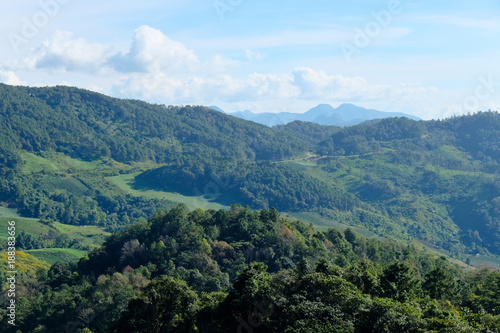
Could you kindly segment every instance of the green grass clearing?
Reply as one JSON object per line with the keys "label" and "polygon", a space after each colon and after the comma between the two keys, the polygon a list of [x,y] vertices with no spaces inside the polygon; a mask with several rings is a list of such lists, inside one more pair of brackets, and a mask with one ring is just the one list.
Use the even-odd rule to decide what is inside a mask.
{"label": "green grass clearing", "polygon": [[79,180],[72,177],[58,178],[52,178],[46,177],[41,182],[44,189],[50,192],[53,192],[57,190],[66,190],[67,192],[77,196],[88,195],[90,192],[89,188],[86,186]]}
{"label": "green grass clearing", "polygon": [[57,262],[77,262],[81,258],[87,255],[87,252],[85,251],[75,249],[53,248],[49,248],[45,249],[40,249],[25,251],[39,259],[44,261],[52,265]]}
{"label": "green grass clearing", "polygon": [[24,162],[23,171],[28,173],[46,171],[46,172],[55,171],[62,171],[70,169],[79,170],[93,170],[105,167],[108,167],[105,162],[101,160],[90,161],[83,161],[69,157],[61,153],[50,152],[46,152],[44,157],[27,152],[22,152],[21,156]]}
{"label": "green grass clearing", "polygon": [[54,233],[57,230],[63,234],[66,234],[69,238],[79,240],[81,245],[91,248],[99,246],[104,243],[107,237],[111,235],[110,233],[105,231],[103,228],[95,226],[79,226],[67,225],[56,222],[47,225],[41,222],[37,219],[23,218],[18,217],[14,218],[0,217],[0,240],[6,240],[8,236],[8,221],[15,221],[16,234],[18,234],[22,231],[30,235],[43,236],[47,234],[52,230]]}
{"label": "green grass clearing", "polygon": [[7,218],[21,218],[17,212],[17,210],[15,209],[4,207],[0,206],[0,218],[4,217]]}
{"label": "green grass clearing", "polygon": [[38,219],[22,218],[12,218],[0,217],[0,239],[6,239],[8,234],[7,235],[8,230],[7,229],[9,221],[15,221],[15,227],[16,233],[23,231],[29,234],[42,236],[49,232],[51,227],[42,223]]}
{"label": "green grass clearing", "polygon": [[296,170],[299,171],[303,171],[316,166],[316,163],[309,162],[303,161],[289,161],[287,162],[283,162],[283,163],[291,168]]}
{"label": "green grass clearing", "polygon": [[319,231],[324,231],[333,228],[337,229],[342,230],[349,228],[362,235],[368,237],[376,237],[376,234],[366,229],[361,228],[348,225],[337,222],[323,217],[317,213],[311,212],[285,212],[286,216],[294,218],[299,220],[305,223],[312,223],[315,229]]}
{"label": "green grass clearing", "polygon": [[131,195],[144,197],[148,199],[163,199],[179,203],[186,204],[187,207],[192,210],[197,208],[201,208],[205,210],[210,209],[228,209],[228,207],[215,202],[206,200],[203,196],[186,196],[175,193],[168,192],[151,189],[145,190],[139,190],[134,188],[135,178],[140,172],[125,174],[107,178],[110,182]]}
{"label": "green grass clearing", "polygon": [[65,234],[72,239],[80,240],[81,244],[86,246],[95,247],[100,246],[106,239],[106,238],[112,234],[108,232],[102,228],[97,226],[76,226],[63,224],[56,222],[52,225],[62,233]]}

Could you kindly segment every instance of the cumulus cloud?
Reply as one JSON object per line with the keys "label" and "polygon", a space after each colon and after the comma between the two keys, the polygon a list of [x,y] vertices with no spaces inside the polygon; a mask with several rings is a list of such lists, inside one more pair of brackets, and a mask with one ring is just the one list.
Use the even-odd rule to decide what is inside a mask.
{"label": "cumulus cloud", "polygon": [[158,74],[151,74],[133,73],[117,83],[117,92],[122,95],[131,95],[137,98],[143,98],[167,101],[167,103],[199,103],[206,104],[217,99],[222,99],[230,102],[272,99],[278,98],[284,99],[300,96],[300,91],[293,83],[293,76],[286,74],[268,74],[256,73],[240,78],[227,74],[222,74],[211,76],[190,76],[183,78]]}
{"label": "cumulus cloud", "polygon": [[[71,85],[75,85],[76,71],[84,74],[80,76],[96,78],[94,74],[106,74],[99,76],[99,83],[86,81],[79,86],[91,86],[94,91],[109,91],[118,96],[141,99],[153,102],[171,104],[200,104],[211,105],[219,101],[236,104],[262,103],[264,105],[270,101],[279,101],[284,105],[297,104],[297,101],[310,101],[311,103],[364,102],[376,105],[382,101],[395,105],[415,104],[415,100],[425,100],[430,92],[437,93],[428,87],[373,83],[362,77],[351,77],[314,69],[309,67],[298,67],[280,73],[254,72],[243,67],[241,62],[216,54],[201,60],[196,53],[181,43],[170,38],[159,30],[146,26],[136,29],[127,52],[118,52],[112,46],[74,37],[71,33],[58,31],[31,53],[29,57],[4,62],[6,71],[0,71],[0,81],[12,84],[25,84],[14,74],[44,70],[58,74]],[[250,63],[265,57],[258,52],[246,50],[245,54]]]}
{"label": "cumulus cloud", "polygon": [[379,96],[385,93],[386,87],[379,85],[371,85],[366,79],[359,77],[347,77],[340,75],[330,75],[323,71],[317,71],[307,67],[298,67],[293,70],[294,83],[301,91],[301,98],[314,99],[323,98],[333,100],[341,99],[352,100],[360,98],[369,99],[375,96]]}
{"label": "cumulus cloud", "polygon": [[236,77],[227,73],[216,75],[190,75],[185,77],[171,76],[163,74],[154,74],[134,73],[123,78],[116,86],[118,94],[172,103],[191,104],[195,103],[208,104],[216,100],[223,100],[229,102],[280,100],[315,100],[327,103],[340,102],[367,102],[384,100],[389,103],[396,102],[401,103],[405,100],[423,98],[429,94],[436,93],[436,89],[429,87],[398,85],[374,84],[361,77],[348,77],[340,75],[335,75],[305,67],[299,67],[292,70],[291,74],[285,73],[276,74],[260,73],[254,73],[241,77]]}
{"label": "cumulus cloud", "polygon": [[[188,70],[200,69],[200,62],[194,51],[188,49],[182,43],[172,40],[160,31],[147,26],[142,26],[135,31],[129,51],[125,53],[116,52],[112,46],[86,40],[82,38],[75,38],[72,33],[64,31],[56,31],[53,36],[31,52],[28,57],[3,62],[8,69],[32,71],[41,70],[96,73],[112,70],[123,73],[141,72],[146,73],[177,73]],[[221,56],[215,56],[204,63],[214,68],[229,68],[238,64],[237,63]]]}
{"label": "cumulus cloud", "polygon": [[114,56],[109,60],[108,64],[116,70],[124,73],[139,72],[155,73],[164,72],[177,72],[180,70],[193,69],[200,63],[194,51],[188,49],[181,43],[173,40],[168,37],[159,30],[146,26],[142,26],[136,29],[130,49],[127,54],[118,54]]}
{"label": "cumulus cloud", "polygon": [[153,100],[170,104],[209,104],[216,100],[222,100],[234,103],[245,101],[288,100],[315,100],[325,102],[362,102],[382,100],[389,101],[399,101],[417,96],[423,97],[431,92],[435,92],[432,88],[395,85],[372,84],[363,78],[329,74],[323,71],[318,71],[305,66],[293,69],[291,73],[270,74],[266,73],[254,73],[241,77],[236,77],[227,73],[221,73],[217,75],[190,75],[182,77],[160,73],[132,73],[123,77],[116,85],[116,92],[121,95],[131,96],[135,98]]}
{"label": "cumulus cloud", "polygon": [[0,82],[10,85],[27,85],[27,83],[23,81],[12,71],[8,71],[0,70]]}
{"label": "cumulus cloud", "polygon": [[45,41],[37,48],[32,51],[29,56],[21,59],[17,59],[6,62],[9,67],[20,70],[59,70],[72,72],[72,71],[95,72],[101,71],[111,51],[111,47],[103,44],[88,41],[82,38],[74,38],[72,33],[57,30],[51,38]]}
{"label": "cumulus cloud", "polygon": [[304,99],[312,99],[330,101],[351,101],[349,102],[383,100],[392,102],[413,96],[419,98],[425,98],[426,94],[435,92],[436,88],[430,87],[415,86],[400,84],[395,85],[383,84],[374,84],[361,77],[349,77],[341,75],[334,75],[321,71],[314,70],[308,67],[298,67],[293,70],[293,83],[300,91],[300,97]]}
{"label": "cumulus cloud", "polygon": [[57,69],[62,68],[69,71],[99,71],[105,62],[111,50],[109,46],[94,42],[90,42],[82,38],[74,39],[72,33],[57,31],[51,40],[42,44],[42,55],[38,61],[37,66],[39,68]]}

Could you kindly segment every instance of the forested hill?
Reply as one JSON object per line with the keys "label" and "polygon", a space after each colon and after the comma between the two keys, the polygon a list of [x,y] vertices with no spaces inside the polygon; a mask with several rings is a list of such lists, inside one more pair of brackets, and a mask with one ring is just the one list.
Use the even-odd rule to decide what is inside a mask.
{"label": "forested hill", "polygon": [[120,100],[85,90],[60,86],[51,88],[38,88],[16,87],[0,84],[1,146],[5,149],[9,147],[35,152],[54,149],[78,158],[89,159],[108,157],[123,163],[146,161],[161,163],[186,159],[193,156],[203,160],[236,160],[240,159],[277,160],[290,157],[313,148],[315,141],[297,139],[291,132],[284,131],[278,136],[276,131],[265,126],[242,120],[205,107],[178,107],[148,104],[137,100]]}
{"label": "forested hill", "polygon": [[398,332],[405,333],[438,332],[488,333],[500,330],[500,273],[484,270],[465,272],[452,264],[444,257],[422,253],[413,247],[361,236],[349,229],[342,232],[334,229],[318,232],[304,223],[281,218],[279,212],[273,208],[256,211],[233,204],[229,210],[189,210],[180,205],[168,211],[158,211],[149,222],[135,224],[111,236],[102,247],[93,251],[76,265],[55,264],[49,269],[39,269],[31,276],[24,276],[17,284],[16,327],[9,326],[6,319],[8,298],[0,294],[0,332],[60,332],[104,333],[111,332],[207,332],[307,332],[368,333]]}
{"label": "forested hill", "polygon": [[[500,254],[500,115],[495,112],[484,112],[437,121],[416,121],[405,118],[390,118],[346,128],[318,125],[299,121],[271,128],[230,116],[203,106],[173,106],[155,105],[135,100],[121,100],[80,89],[60,86],[48,88],[14,87],[0,84],[0,204],[18,209],[20,215],[42,219],[48,223],[55,222],[82,225],[96,225],[116,230],[134,221],[148,219],[157,208],[171,208],[179,196],[204,198],[211,203],[229,206],[236,202],[257,209],[274,207],[324,227],[333,225],[352,226],[382,236],[408,241],[415,240],[437,247],[462,260],[475,255]],[[146,197],[138,194],[147,193],[163,193]]]}

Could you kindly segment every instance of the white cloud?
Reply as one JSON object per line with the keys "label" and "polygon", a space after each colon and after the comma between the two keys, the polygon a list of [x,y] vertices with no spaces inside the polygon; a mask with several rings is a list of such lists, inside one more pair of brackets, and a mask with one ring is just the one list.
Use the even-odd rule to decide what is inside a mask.
{"label": "white cloud", "polygon": [[264,55],[259,52],[254,52],[250,50],[246,50],[246,56],[249,61],[260,60],[264,59],[265,57],[265,55]]}
{"label": "white cloud", "polygon": [[192,70],[199,66],[199,61],[194,51],[188,49],[181,43],[173,40],[168,37],[159,30],[146,26],[142,26],[136,30],[130,49],[127,54],[120,54],[116,55],[110,59],[109,65],[119,71],[124,73],[139,72],[159,73],[160,72],[176,72],[184,70]]}
{"label": "white cloud", "polygon": [[45,68],[50,69],[63,69],[69,71],[78,71],[95,72],[100,71],[110,51],[110,47],[96,42],[90,42],[82,38],[74,39],[72,33],[57,31],[51,40],[42,44],[41,49],[42,55],[37,63],[37,68],[41,69]]}
{"label": "white cloud", "polygon": [[198,69],[211,74],[217,73],[215,74],[223,73],[233,68],[240,66],[240,62],[224,57],[220,55],[216,55],[210,59],[203,64],[202,68]]}
{"label": "white cloud", "polygon": [[71,32],[57,30],[51,38],[45,41],[38,47],[31,52],[30,55],[21,59],[6,61],[5,65],[13,69],[31,71],[42,70],[75,72],[75,71],[95,73],[103,70],[103,67],[111,50],[109,46],[95,42],[91,42],[81,38],[74,38]]}
{"label": "white cloud", "polygon": [[159,74],[134,73],[123,78],[116,86],[117,94],[167,104],[201,104],[210,105],[222,100],[226,103],[266,103],[279,100],[285,104],[291,101],[314,101],[318,103],[352,102],[362,104],[368,107],[372,105],[382,105],[390,111],[408,111],[427,97],[439,95],[437,88],[399,84],[395,85],[371,83],[364,78],[330,74],[307,67],[297,67],[290,73],[271,74],[267,73],[253,73],[242,77],[238,77],[225,73],[213,76],[207,75],[193,75],[182,77]]}
{"label": "white cloud", "polygon": [[[119,54],[116,47],[74,37],[71,33],[58,31],[26,58],[4,62],[7,72],[0,72],[0,79],[10,84],[24,84],[14,73],[31,74],[37,73],[38,83],[47,81],[49,71],[52,82],[65,82],[82,87],[89,87],[95,91],[108,92],[119,97],[143,99],[152,102],[170,104],[193,104],[216,105],[221,101],[227,105],[261,105],[260,110],[264,111],[266,106],[274,105],[274,110],[290,108],[297,112],[297,105],[351,102],[367,107],[379,107],[383,110],[410,112],[421,106],[425,100],[428,105],[439,100],[437,89],[430,87],[392,83],[381,83],[378,79],[337,74],[335,67],[331,67],[329,72],[304,66],[273,73],[269,70],[254,71],[250,66],[253,60],[263,59],[264,55],[246,48],[245,54],[249,62],[242,63],[218,54],[203,59],[183,44],[168,37],[160,31],[147,26],[136,29],[128,51]],[[428,96],[434,96],[430,103]]]}
{"label": "white cloud", "polygon": [[[112,46],[89,41],[82,38],[74,38],[72,33],[64,31],[56,31],[52,37],[42,43],[27,56],[21,59],[12,59],[4,62],[5,67],[14,70],[36,71],[40,70],[94,73],[98,72],[103,73],[112,70],[124,73],[144,72],[149,73],[177,73],[196,70],[202,67],[194,51],[187,49],[182,43],[172,40],[160,31],[147,26],[142,26],[135,31],[129,51],[125,54],[114,51]],[[206,65],[219,70],[226,69],[234,66],[238,63],[218,55],[205,62]]]}
{"label": "white cloud", "polygon": [[9,69],[33,72],[40,70],[70,72],[104,73],[111,70],[126,73],[142,72],[149,73],[179,73],[203,69],[211,72],[226,70],[240,64],[236,61],[217,55],[207,60],[202,67],[194,51],[188,49],[181,43],[170,39],[160,31],[146,26],[142,26],[136,30],[128,53],[124,54],[114,51],[112,46],[89,41],[81,38],[74,38],[72,33],[64,31],[56,31],[52,37],[30,52],[29,56],[19,59],[10,59],[3,62],[4,66]]}
{"label": "white cloud", "polygon": [[251,100],[261,100],[271,98],[289,98],[299,95],[299,90],[292,85],[292,76],[283,74],[279,75],[254,73],[244,78],[236,78],[227,74],[222,74],[215,76],[192,76],[183,78],[168,76],[162,74],[158,75],[135,73],[117,82],[117,91],[123,95],[131,95],[138,98],[154,99],[168,104],[172,103],[191,104],[195,103],[208,104],[215,99],[223,99],[228,101]]}
{"label": "white cloud", "polygon": [[347,77],[340,75],[330,75],[323,71],[316,71],[307,67],[299,67],[294,69],[293,73],[294,79],[294,84],[300,88],[302,98],[313,99],[323,98],[332,100],[342,99],[346,100],[365,99],[370,99],[385,93],[386,87],[379,85],[371,85],[364,78],[358,77]]}
{"label": "white cloud", "polygon": [[114,89],[119,95],[132,97],[134,98],[152,100],[160,100],[164,103],[177,103],[182,97],[181,95],[183,91],[183,82],[179,79],[171,77],[168,77],[162,74],[156,74],[156,75],[140,73],[133,73],[128,76],[122,77],[119,81],[115,82]]}
{"label": "white cloud", "polygon": [[27,85],[27,83],[23,81],[12,71],[6,71],[0,70],[0,82],[10,85]]}
{"label": "white cloud", "polygon": [[389,102],[394,102],[416,96],[423,97],[427,94],[437,90],[433,87],[414,86],[401,84],[395,85],[371,83],[363,77],[351,77],[340,75],[332,75],[322,71],[317,71],[307,67],[298,67],[293,70],[293,84],[301,90],[300,97],[306,99],[312,99],[330,101],[340,101],[361,102],[382,100]]}

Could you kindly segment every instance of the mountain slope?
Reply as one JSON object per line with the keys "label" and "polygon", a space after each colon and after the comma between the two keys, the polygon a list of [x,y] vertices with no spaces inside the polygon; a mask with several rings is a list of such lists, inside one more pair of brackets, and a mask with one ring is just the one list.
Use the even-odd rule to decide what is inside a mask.
{"label": "mountain slope", "polygon": [[[200,106],[169,107],[132,100],[120,100],[80,89],[66,87],[32,88],[0,85],[0,204],[17,209],[24,216],[77,225],[97,225],[114,231],[134,221],[148,219],[156,209],[173,207],[176,192],[186,197],[195,196],[227,206],[236,202],[256,209],[273,207],[303,216],[319,216],[328,223],[364,228],[377,235],[409,241],[413,239],[438,247],[459,258],[479,254],[500,253],[500,191],[500,114],[488,112],[438,121],[416,121],[406,118],[390,118],[366,124],[343,128],[298,121],[271,128]],[[156,189],[161,193],[170,192],[172,200],[137,196],[142,191]],[[118,187],[108,179],[121,174],[130,174],[127,186]],[[330,108],[321,106],[309,115],[316,116]],[[353,109],[344,105],[346,112]]]}
{"label": "mountain slope", "polygon": [[[278,139],[271,130],[263,126],[243,121],[237,118],[225,115],[205,107],[177,107],[148,104],[140,101],[115,99],[99,94],[79,89],[65,87],[39,88],[12,87],[5,85],[0,85],[1,138],[5,145],[10,144],[27,151],[54,150],[72,154],[81,158],[90,159],[101,157],[109,157],[121,162],[153,161],[161,163],[174,160],[185,153],[201,155],[205,158],[223,158],[221,151],[230,151],[234,156],[243,157],[252,152],[258,159],[276,159],[293,156],[295,147],[304,143],[295,141],[292,135],[285,133]],[[182,144],[182,154],[179,150]]]}

